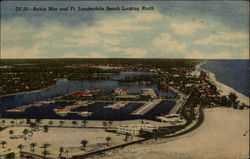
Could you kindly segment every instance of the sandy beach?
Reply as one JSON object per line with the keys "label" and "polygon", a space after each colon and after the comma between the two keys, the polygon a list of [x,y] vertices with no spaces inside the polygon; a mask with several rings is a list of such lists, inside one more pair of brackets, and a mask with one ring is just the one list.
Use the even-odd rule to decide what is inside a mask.
{"label": "sandy beach", "polygon": [[[27,136],[27,140],[24,140],[24,138],[14,139],[10,139],[9,131],[12,130],[14,133],[14,135],[23,135],[22,132],[25,129],[31,130],[29,127],[11,127],[6,129],[1,132],[0,141],[6,141],[7,143],[3,149],[0,149],[0,155],[4,154],[7,152],[9,152],[8,149],[18,154],[20,150],[16,148],[20,144],[24,145],[23,151],[28,152],[34,153],[42,156],[42,150],[44,150],[40,147],[44,144],[51,144],[48,148],[50,153],[49,157],[57,158],[59,153],[59,147],[63,147],[65,151],[68,150],[68,155],[64,151],[63,156],[67,156],[69,157],[73,155],[81,154],[86,153],[90,151],[101,149],[107,147],[105,138],[108,136],[112,138],[111,139],[109,146],[120,145],[118,144],[126,143],[124,140],[124,135],[113,133],[105,132],[105,129],[83,128],[49,128],[49,130],[46,134],[41,127],[40,131],[34,131],[32,137],[29,133]],[[87,139],[88,143],[86,147],[86,151],[81,150],[81,146],[80,142]],[[36,143],[37,145],[34,152],[31,151],[30,146],[31,143]],[[140,139],[137,137],[133,137],[133,139],[128,141],[134,141]]]}
{"label": "sandy beach", "polygon": [[201,68],[201,66],[205,64],[206,60],[205,62],[199,64],[194,67],[198,70],[201,70],[207,73],[207,80],[208,80],[216,86],[219,91],[221,95],[229,95],[231,93],[235,93],[238,97],[238,99],[241,104],[244,103],[247,105],[249,105],[249,97],[246,96],[232,88],[216,80],[216,78],[215,74],[207,70]]}
{"label": "sandy beach", "polygon": [[247,159],[249,154],[249,110],[237,110],[230,108],[212,108],[210,109],[205,109],[205,118],[204,122],[201,127],[188,134],[178,137],[171,139],[160,139],[157,141],[152,140],[147,142],[142,145],[138,145],[138,144],[127,147],[123,149],[117,150],[111,152],[107,152],[105,156],[95,158],[116,159],[128,159],[132,158],[139,159]]}

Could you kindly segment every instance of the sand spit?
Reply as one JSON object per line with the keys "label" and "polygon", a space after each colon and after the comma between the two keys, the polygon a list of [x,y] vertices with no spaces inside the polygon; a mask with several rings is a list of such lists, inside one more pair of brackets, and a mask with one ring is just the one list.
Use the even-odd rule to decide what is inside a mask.
{"label": "sand spit", "polygon": [[201,68],[201,66],[205,64],[206,61],[197,65],[196,66],[195,68],[199,70],[201,70],[207,73],[207,79],[216,86],[219,91],[221,95],[229,95],[230,93],[234,93],[238,96],[238,100],[239,100],[241,104],[244,103],[247,105],[249,105],[249,97],[246,96],[232,88],[216,80],[216,78],[215,74],[207,70]]}

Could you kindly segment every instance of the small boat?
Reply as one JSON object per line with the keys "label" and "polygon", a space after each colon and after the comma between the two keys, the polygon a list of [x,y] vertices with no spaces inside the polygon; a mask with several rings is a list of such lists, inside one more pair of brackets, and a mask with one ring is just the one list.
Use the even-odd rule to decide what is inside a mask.
{"label": "small boat", "polygon": [[86,117],[90,116],[94,113],[93,112],[87,111],[80,111],[82,112],[78,112],[78,115]]}
{"label": "small boat", "polygon": [[42,104],[52,104],[56,102],[53,100],[51,101],[45,101],[39,102]]}
{"label": "small boat", "polygon": [[127,105],[129,103],[127,102],[118,102],[116,103],[115,103],[111,105],[106,106],[103,108],[110,108],[115,109],[119,109]]}
{"label": "small boat", "polygon": [[24,112],[26,110],[23,108],[12,108],[14,109],[9,109],[5,111],[7,112]]}
{"label": "small boat", "polygon": [[39,107],[43,105],[44,104],[38,103],[33,103],[32,106],[37,107]]}
{"label": "small boat", "polygon": [[67,114],[71,112],[64,109],[58,109],[55,111],[54,109],[54,112],[58,115],[63,117],[67,115]]}

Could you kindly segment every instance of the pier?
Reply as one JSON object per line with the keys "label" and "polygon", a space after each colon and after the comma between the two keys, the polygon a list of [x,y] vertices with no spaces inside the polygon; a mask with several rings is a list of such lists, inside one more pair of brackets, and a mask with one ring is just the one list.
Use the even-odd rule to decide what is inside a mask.
{"label": "pier", "polygon": [[145,103],[144,105],[133,112],[132,111],[131,115],[144,115],[145,114],[152,109],[162,101],[162,99],[158,99],[154,100],[155,101]]}
{"label": "pier", "polygon": [[189,97],[189,95],[187,96],[183,94],[180,94],[180,99],[177,100],[175,105],[171,110],[169,113],[170,114],[177,114],[177,111],[180,109],[182,109],[182,107],[186,102]]}

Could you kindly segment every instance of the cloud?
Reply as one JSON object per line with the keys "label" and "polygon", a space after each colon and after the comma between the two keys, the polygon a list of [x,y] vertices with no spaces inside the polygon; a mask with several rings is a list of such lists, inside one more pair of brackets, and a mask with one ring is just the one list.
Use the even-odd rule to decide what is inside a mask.
{"label": "cloud", "polygon": [[35,45],[31,48],[26,48],[19,46],[15,46],[11,48],[5,48],[1,47],[1,58],[5,59],[8,58],[12,59],[19,58],[40,58],[42,57],[38,54],[40,54],[39,47],[40,47],[39,44]]}
{"label": "cloud", "polygon": [[248,34],[227,28],[224,24],[218,27],[218,24],[208,20],[205,22],[216,26],[213,29],[216,34],[210,36],[210,26],[196,21],[189,21],[185,16],[177,17],[171,17],[168,15],[155,11],[153,12],[126,12],[119,14],[101,14],[97,13],[94,21],[90,24],[83,21],[79,22],[75,25],[71,25],[55,19],[48,18],[44,18],[42,22],[37,25],[29,19],[23,18],[19,18],[5,19],[1,21],[1,50],[2,58],[37,58],[62,57],[85,58],[89,57],[94,58],[119,57],[136,58],[152,58],[156,57],[169,58],[248,58]]}
{"label": "cloud", "polygon": [[192,50],[192,51],[186,54],[186,58],[197,59],[232,59],[232,54],[229,52],[221,52],[213,54],[211,54],[195,50]]}
{"label": "cloud", "polygon": [[[234,33],[218,32],[217,35],[211,35],[204,39],[195,41],[194,40],[193,44],[202,45],[209,45],[207,44],[222,46],[226,46],[237,47],[245,44],[245,43],[249,37],[248,35],[243,33],[237,32]],[[244,43],[243,43],[238,40],[244,40]],[[234,41],[237,40],[236,42]]]}
{"label": "cloud", "polygon": [[239,32],[231,33],[223,32],[219,32],[218,38],[226,40],[235,40],[246,39],[250,37],[248,36],[250,35],[246,34]]}
{"label": "cloud", "polygon": [[243,50],[243,51],[239,53],[238,58],[241,59],[249,59],[249,49],[247,49]]}
{"label": "cloud", "polygon": [[121,52],[119,53],[127,56],[125,57],[132,58],[141,58],[145,57],[145,56],[147,53],[147,51],[139,48],[122,48],[116,47],[112,47],[107,49],[112,52]]}
{"label": "cloud", "polygon": [[151,22],[161,20],[163,19],[163,17],[160,13],[156,12],[152,12],[154,13],[150,12],[151,13],[147,12],[145,13],[136,14],[136,18],[131,22]]}
{"label": "cloud", "polygon": [[211,54],[211,53],[202,52],[197,50],[190,50],[192,51],[186,54],[186,58],[197,59],[249,59],[249,51],[250,50],[246,49],[242,51],[238,53],[239,52],[232,53],[234,52],[226,52],[224,51]]}
{"label": "cloud", "polygon": [[86,57],[86,55],[82,56],[84,55],[78,55],[74,53],[66,53],[62,55],[62,58],[105,58],[107,57],[99,53],[95,52],[93,52],[89,53]]}
{"label": "cloud", "polygon": [[185,51],[186,48],[186,44],[178,42],[178,41],[172,39],[172,38],[171,34],[165,33],[161,33],[159,37],[154,38],[152,41],[152,43],[155,49],[160,51],[164,53],[171,53],[173,54],[177,52],[181,52]]}
{"label": "cloud", "polygon": [[124,49],[123,52],[129,56],[131,58],[141,58],[145,56],[147,52],[148,51],[143,50],[139,48],[126,48],[128,49]]}
{"label": "cloud", "polygon": [[152,29],[152,27],[147,26],[143,23],[145,22],[148,23],[159,20],[163,17],[158,13],[151,13],[153,14],[147,13],[138,13],[136,14],[132,14],[124,16],[125,15],[118,15],[114,17],[110,17],[102,19],[98,19],[94,28],[96,31],[102,33],[107,34],[111,34],[115,35],[117,34],[121,34],[125,31],[147,31]]}
{"label": "cloud", "polygon": [[199,22],[194,21],[180,22],[173,21],[171,22],[170,20],[170,25],[172,29],[173,29],[176,34],[183,35],[190,35],[194,33],[198,30],[204,28],[203,24]]}

